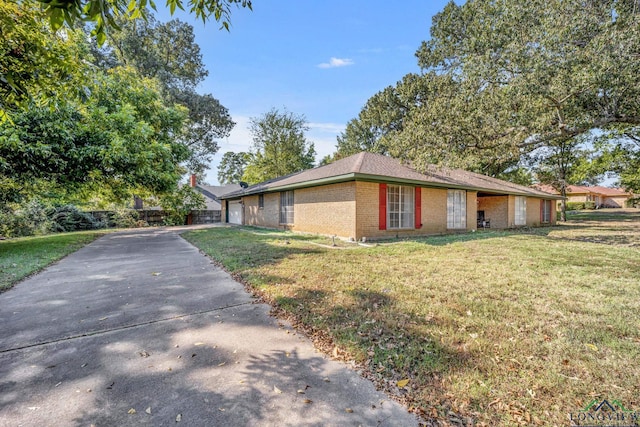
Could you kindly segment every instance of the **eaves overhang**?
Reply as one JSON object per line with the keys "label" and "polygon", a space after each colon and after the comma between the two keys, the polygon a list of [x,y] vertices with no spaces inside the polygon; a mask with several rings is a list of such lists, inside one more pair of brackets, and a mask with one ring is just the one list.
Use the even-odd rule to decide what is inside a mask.
{"label": "eaves overhang", "polygon": [[437,188],[456,189],[481,192],[499,195],[517,195],[550,199],[563,200],[562,196],[550,194],[540,194],[510,190],[500,190],[484,187],[467,185],[456,183],[441,182],[436,182],[379,175],[356,173],[349,173],[340,175],[295,183],[279,185],[275,185],[267,188],[259,188],[247,190],[243,192],[234,192],[227,195],[220,196],[220,199],[236,199],[245,196],[293,190],[346,182],[353,181],[359,181],[379,183],[387,183],[417,186],[429,188]]}

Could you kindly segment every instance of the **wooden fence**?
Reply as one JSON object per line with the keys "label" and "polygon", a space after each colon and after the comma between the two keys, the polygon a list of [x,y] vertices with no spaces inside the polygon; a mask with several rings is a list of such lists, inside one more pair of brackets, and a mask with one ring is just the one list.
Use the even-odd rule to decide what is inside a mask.
{"label": "wooden fence", "polygon": [[[217,223],[221,222],[221,210],[193,210],[189,215],[185,216],[184,224],[202,224]],[[164,225],[165,218],[168,216],[166,212],[162,210],[136,210],[133,212],[137,212],[139,221],[144,221],[151,226],[157,226]],[[97,221],[106,221],[115,213],[111,211],[91,211],[90,213]]]}

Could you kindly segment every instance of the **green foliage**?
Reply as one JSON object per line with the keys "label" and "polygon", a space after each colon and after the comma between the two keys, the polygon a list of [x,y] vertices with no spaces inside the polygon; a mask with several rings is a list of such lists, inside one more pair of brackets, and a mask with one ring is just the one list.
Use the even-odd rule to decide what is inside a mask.
{"label": "green foliage", "polygon": [[243,181],[253,184],[307,169],[312,168],[315,160],[315,151],[314,144],[306,139],[304,132],[308,130],[307,120],[304,116],[285,111],[281,112],[274,108],[260,117],[252,117],[250,128],[253,138],[251,156],[243,176]]}
{"label": "green foliage", "polygon": [[241,180],[244,173],[245,169],[251,158],[249,154],[244,152],[235,153],[233,152],[226,152],[223,156],[219,164],[217,177],[220,184],[226,184],[239,183]]}
{"label": "green foliage", "polygon": [[[114,199],[130,200],[133,189],[141,187],[154,192],[172,191],[183,172],[180,163],[188,157],[188,149],[174,140],[173,135],[180,132],[187,114],[184,108],[177,106],[166,106],[153,80],[141,79],[130,69],[116,68],[107,73],[96,75],[92,83],[91,98],[83,105],[68,104],[55,111],[45,108],[34,107],[16,114],[13,121],[0,124],[0,177],[13,182],[30,182],[36,179],[46,180],[50,186],[62,186],[69,190],[80,192],[90,188],[110,189]],[[14,191],[25,191],[24,187],[13,185]],[[13,194],[2,197],[16,199],[20,195]],[[37,193],[43,189],[33,188]]]}
{"label": "green foliage", "polygon": [[69,30],[54,33],[41,23],[45,15],[34,2],[26,0],[18,2],[0,1],[0,122],[5,121],[19,109],[24,109],[34,101],[52,108],[60,105],[61,101],[71,96],[76,96],[84,91],[83,79],[87,64],[82,60],[86,53],[82,44],[78,43],[81,37],[80,32]]}
{"label": "green foliage", "polygon": [[640,126],[621,133],[616,131],[610,133],[611,138],[617,138],[614,142],[606,141],[603,145],[603,152],[596,160],[605,165],[608,169],[617,173],[620,179],[620,185],[629,191],[640,193]]}
{"label": "green foliage", "polygon": [[140,220],[138,212],[134,210],[130,209],[116,209],[118,210],[111,211],[107,213],[107,227],[124,228],[128,228],[147,227],[148,223],[144,220]]}
{"label": "green foliage", "polygon": [[51,231],[56,232],[67,232],[98,229],[104,227],[103,223],[96,221],[94,217],[89,213],[82,211],[73,205],[65,205],[49,209],[47,213],[49,219],[51,223]]}
{"label": "green foliage", "polygon": [[584,210],[585,208],[585,202],[566,202],[566,209],[569,210]]}
{"label": "green foliage", "polygon": [[204,198],[199,192],[188,186],[185,185],[180,187],[177,191],[163,195],[160,199],[161,208],[168,214],[164,221],[166,225],[181,225],[185,224],[185,217],[193,210],[204,209],[206,206]]}
{"label": "green foliage", "polygon": [[121,21],[121,31],[115,33],[110,36],[109,43],[102,48],[92,45],[96,64],[106,69],[126,65],[133,67],[140,76],[157,80],[166,104],[179,104],[187,108],[189,115],[182,132],[175,135],[178,140],[189,149],[189,156],[185,163],[188,170],[195,173],[202,173],[208,166],[219,147],[217,140],[228,136],[234,124],[226,108],[211,94],[198,94],[195,89],[208,74],[191,25],[177,20],[161,23],[150,15],[146,20],[133,22],[125,20]]}
{"label": "green foliage", "polygon": [[[577,181],[592,181],[608,170],[618,171],[629,189],[636,186],[640,147],[634,144],[640,122],[640,56],[640,11],[633,0],[581,1],[552,0],[543,2],[524,0],[501,2],[490,0],[477,0],[458,4],[451,2],[433,18],[430,40],[423,43],[417,54],[419,64],[423,71],[420,75],[409,74],[394,86],[375,94],[338,140],[338,154],[364,150],[381,152],[412,161],[420,169],[428,163],[441,163],[496,176],[521,164],[533,167],[541,180],[562,188]],[[596,137],[608,140],[618,147],[624,144],[627,161],[617,157],[617,168],[607,168],[590,149]]]}
{"label": "green foliage", "polygon": [[50,232],[52,225],[47,212],[47,208],[43,203],[36,199],[34,199],[22,206],[14,206],[10,207],[5,205],[4,209],[0,209],[0,236],[13,237],[27,236],[45,234]]}
{"label": "green foliage", "polygon": [[[148,19],[148,5],[155,9],[153,1],[143,0],[39,0],[48,16],[50,25],[54,31],[66,24],[72,28],[77,21],[89,21],[95,24],[92,34],[100,45],[106,41],[106,34],[114,30],[119,30],[117,18],[122,17],[132,20],[141,18]],[[252,8],[251,0],[188,0],[189,11],[204,22],[211,17],[220,22],[222,28],[229,29],[229,22],[232,6]],[[177,7],[184,11],[183,0],[167,0],[167,4],[172,15]]]}
{"label": "green foliage", "polygon": [[533,183],[533,177],[532,173],[529,169],[521,167],[516,167],[505,171],[497,175],[497,178],[510,182],[525,186],[531,186]]}

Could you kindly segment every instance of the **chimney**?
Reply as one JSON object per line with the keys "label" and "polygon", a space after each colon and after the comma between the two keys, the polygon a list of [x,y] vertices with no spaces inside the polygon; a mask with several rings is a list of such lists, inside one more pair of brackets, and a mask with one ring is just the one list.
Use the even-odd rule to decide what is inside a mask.
{"label": "chimney", "polygon": [[190,187],[196,187],[197,179],[196,174],[192,174],[190,178]]}

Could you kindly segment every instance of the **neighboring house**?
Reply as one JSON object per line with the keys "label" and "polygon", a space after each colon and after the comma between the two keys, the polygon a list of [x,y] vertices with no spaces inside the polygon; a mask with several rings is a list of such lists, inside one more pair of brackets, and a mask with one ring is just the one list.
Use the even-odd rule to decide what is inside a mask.
{"label": "neighboring house", "polygon": [[354,239],[425,235],[474,230],[479,227],[503,228],[556,224],[555,202],[563,197],[497,179],[461,170],[432,166],[424,175],[395,159],[377,154],[362,152],[327,165],[278,178],[222,195],[222,218],[223,222],[322,234]]}
{"label": "neighboring house", "polygon": [[206,210],[221,211],[221,205],[219,197],[224,194],[240,190],[242,187],[238,184],[229,184],[221,186],[216,186],[202,185],[197,183],[196,175],[191,175],[189,185],[204,196],[206,205]]}
{"label": "neighboring house", "polygon": [[[569,185],[566,190],[567,202],[594,202],[596,207],[613,208],[620,208],[626,206],[626,202],[634,197],[633,193],[617,188],[610,188],[599,186],[585,186]],[[559,194],[559,192],[549,185],[536,185],[535,187],[540,190],[555,194]]]}
{"label": "neighboring house", "polygon": [[189,183],[190,186],[203,195],[206,206],[204,210],[192,211],[187,218],[187,224],[196,224],[221,222],[221,203],[219,197],[220,195],[231,192],[240,190],[242,187],[238,184],[231,184],[220,186],[216,186],[202,185],[197,183],[196,175],[191,175]]}

